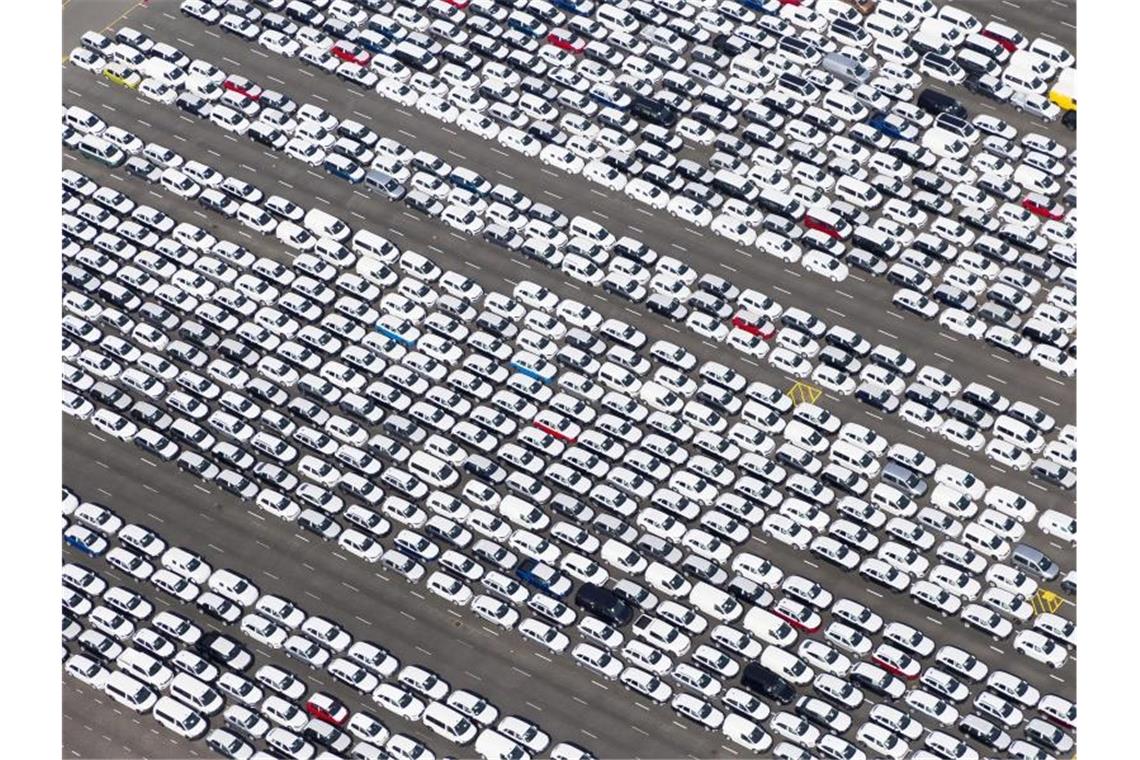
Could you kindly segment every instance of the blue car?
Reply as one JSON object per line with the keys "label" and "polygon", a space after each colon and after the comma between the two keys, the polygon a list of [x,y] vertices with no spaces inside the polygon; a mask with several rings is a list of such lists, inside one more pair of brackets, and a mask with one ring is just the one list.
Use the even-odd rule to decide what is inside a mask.
{"label": "blue car", "polygon": [[589,0],[551,0],[553,5],[565,11],[579,15],[586,16],[592,15],[594,10],[594,3]]}
{"label": "blue car", "polygon": [[102,535],[81,525],[72,525],[63,534],[64,542],[90,557],[97,557],[103,554],[108,548],[108,542]]}
{"label": "blue car", "polygon": [[896,114],[889,114],[882,112],[877,112],[868,121],[869,125],[888,137],[893,139],[914,140],[918,137],[919,128]]}
{"label": "blue car", "polygon": [[530,368],[515,362],[511,362],[509,366],[516,372],[545,384],[549,384],[551,382],[551,378],[546,377]]}
{"label": "blue car", "polygon": [[376,332],[410,349],[415,347],[417,340],[409,338],[402,334],[385,326],[383,322],[377,322],[374,327]]}
{"label": "blue car", "polygon": [[338,177],[353,184],[358,184],[364,179],[365,171],[361,166],[351,159],[338,153],[333,153],[328,155],[323,164],[324,170],[331,175]]}
{"label": "blue car", "polygon": [[558,570],[551,566],[533,559],[526,559],[515,569],[515,574],[522,582],[551,596],[561,598],[567,595],[572,589],[572,582]]}

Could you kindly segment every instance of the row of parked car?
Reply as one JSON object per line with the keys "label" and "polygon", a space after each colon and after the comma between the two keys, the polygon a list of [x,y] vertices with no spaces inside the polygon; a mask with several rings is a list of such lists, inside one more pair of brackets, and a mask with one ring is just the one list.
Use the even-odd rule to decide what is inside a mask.
{"label": "row of parked car", "polygon": [[[525,285],[517,289],[514,295],[521,301],[530,303],[531,302],[540,306],[545,305],[546,308],[556,311],[558,310],[558,305],[557,300],[551,301],[547,296],[550,294],[545,294],[531,286]],[[499,303],[501,309],[507,309],[515,319],[522,319],[524,315],[521,309],[517,308],[517,304],[513,304],[516,308],[511,308],[512,304],[501,304],[499,299],[492,298],[485,296],[487,305]],[[406,261],[402,261],[399,266],[403,268],[406,266],[410,268],[403,270],[407,272],[411,272],[410,267],[423,267],[424,265],[422,261],[413,257],[408,257]],[[411,539],[415,542],[404,541],[404,546],[411,546],[413,555],[418,551],[423,553],[425,544],[412,537],[406,537]],[[465,292],[471,295],[471,289],[470,285],[464,285],[453,277],[448,277],[446,281],[454,287],[458,287],[461,292]],[[305,268],[313,266],[312,259],[302,259],[298,256],[299,260],[294,260],[294,267],[300,267],[302,272]],[[464,494],[468,499],[474,499],[479,493],[478,489],[465,487]],[[442,587],[455,598],[457,593],[462,593],[455,591],[456,587],[453,583]],[[445,282],[444,278],[446,273],[439,272],[434,278],[428,278],[434,282],[437,280],[442,284]],[[315,472],[320,473],[319,469],[308,468],[307,472],[311,473]],[[613,328],[607,331],[603,327],[603,334],[607,334],[613,330]],[[511,544],[512,549],[521,544]],[[302,469],[301,472],[305,476],[306,470]],[[279,303],[282,299],[278,299],[275,303]],[[422,561],[423,557],[421,554],[420,558]],[[435,535],[433,532],[428,535]],[[478,303],[478,298],[474,300]],[[401,546],[398,541],[397,546]],[[775,651],[779,651],[778,647]],[[520,545],[525,546],[525,544]]]}
{"label": "row of parked car", "polygon": [[[1020,256],[1010,248],[1010,240],[1015,246],[1023,242],[1027,234],[1032,237],[1037,218],[1028,209],[1042,209],[1053,214],[1051,202],[1042,203],[1029,197],[1022,206],[1009,202],[1009,194],[1015,202],[1020,199],[1018,187],[1009,187],[1005,178],[1016,173],[1018,180],[1027,181],[1028,175],[1039,170],[1027,166],[1015,172],[999,156],[1009,156],[1011,148],[1007,144],[1011,132],[1015,135],[1016,131],[1000,120],[988,116],[975,118],[975,127],[967,123],[953,127],[959,131],[964,130],[967,143],[976,143],[979,135],[986,134],[993,138],[985,144],[997,152],[982,154],[984,158],[998,159],[998,167],[991,166],[992,160],[977,171],[970,169],[966,177],[969,183],[963,184],[961,172],[951,169],[942,170],[950,164],[939,163],[938,170],[946,178],[942,179],[925,169],[934,168],[934,158],[928,164],[924,159],[906,170],[907,175],[917,168],[934,179],[932,187],[939,188],[945,183],[947,188],[940,191],[942,199],[926,190],[920,192],[924,205],[917,206],[917,214],[924,218],[929,211],[940,216],[947,224],[931,227],[934,232],[940,233],[944,230],[952,233],[949,239],[941,239],[936,233],[933,238],[939,242],[932,257],[923,247],[904,249],[905,259],[890,266],[883,262],[883,252],[869,253],[861,247],[850,261],[866,265],[877,274],[886,274],[890,268],[896,285],[903,285],[905,292],[896,297],[896,303],[902,308],[914,311],[925,317],[939,315],[937,302],[949,307],[948,312],[940,315],[940,321],[955,331],[979,339],[984,335],[995,345],[1009,349],[1019,356],[1030,356],[1041,365],[1064,374],[1071,374],[1076,366],[1072,356],[1063,352],[1070,342],[1065,332],[1069,320],[1066,316],[1059,322],[1050,318],[1054,313],[1050,310],[1036,313],[1025,330],[1021,330],[1023,318],[1020,314],[1032,304],[1032,299],[1023,307],[1020,301],[1028,299],[1041,287],[1035,283],[1028,294],[1018,290],[1014,295],[1014,307],[1009,306],[1009,299],[1001,298],[990,303],[991,308],[982,312],[978,318],[971,314],[973,298],[985,289],[985,279],[994,262],[982,267],[982,274],[958,266],[951,254],[948,258],[943,250],[948,241],[951,245],[961,245],[963,238],[960,230],[965,230],[966,236],[972,239],[975,234],[958,222],[950,223],[947,215],[953,213],[953,203],[947,200],[953,183],[959,183],[961,191],[954,197],[967,199],[971,215],[965,223],[982,222],[978,230],[990,233],[1002,233],[1000,237],[989,236],[988,240],[998,244],[999,255],[996,260],[999,265],[1020,262],[1024,256],[1024,266],[1020,269],[1009,269],[1009,277],[1020,284],[1021,278],[1035,276],[1038,270],[1044,271],[1055,280],[1064,266],[1076,261],[1071,256],[1071,229],[1066,225],[1057,231],[1063,236],[1056,254],[1066,260],[1061,263],[1049,263],[1039,254],[1044,252],[1045,243],[1043,238],[1031,242],[1031,247]],[[802,231],[796,226],[791,226],[792,238],[775,230],[765,230],[766,234],[757,237],[754,227],[760,224],[759,219],[750,220],[758,214],[754,206],[752,214],[722,213],[713,228],[726,232],[728,237],[735,240],[753,238],[766,244],[766,250],[775,251],[778,256],[800,258],[801,243],[798,239]],[[541,141],[532,140],[534,154],[546,159],[555,155],[572,155],[572,159],[561,159],[555,162],[563,166],[585,171],[586,166],[594,167],[587,172],[588,178],[612,185],[621,172],[616,168],[602,163],[602,150],[596,146],[585,150],[580,157],[574,155],[572,148],[581,143],[593,144],[593,140],[599,129],[594,125],[587,133],[576,132],[577,144],[564,146],[548,145],[540,151]],[[731,196],[743,193],[751,197],[756,191],[751,180],[742,184],[740,175],[719,164],[713,167],[719,175],[726,172],[737,177],[726,184],[714,182],[714,172],[692,165],[699,170],[697,176],[690,172],[681,177],[649,177],[672,192],[681,189],[684,177],[689,179],[695,193],[700,194],[697,188],[704,187],[704,193],[713,193],[720,201],[735,200]],[[845,277],[849,265],[830,254],[842,252],[843,245],[834,238],[821,233],[817,229],[813,238],[811,230],[804,242],[809,244],[804,264],[811,270],[836,278]],[[866,181],[840,173],[838,188],[843,190],[838,197],[854,201],[855,207],[846,200],[839,201],[856,213],[851,221],[858,222],[858,205],[865,205],[862,199],[868,191],[872,196],[880,192],[871,188]],[[667,205],[676,210],[668,200],[669,196],[651,182],[642,181],[630,184],[629,192],[645,198],[647,192],[657,198],[652,202],[663,209]],[[895,231],[901,226],[902,234],[907,235],[907,226],[916,215],[916,209],[907,199],[895,197],[891,200],[905,209],[906,218],[900,223],[897,214],[879,220]],[[1000,221],[1005,221],[1011,229],[1005,231],[989,214],[994,198],[970,184],[978,179],[978,171],[982,172],[981,187],[997,187],[997,201],[1006,203],[1001,216],[995,217]],[[896,166],[887,172],[896,176],[888,177],[880,172],[880,177],[892,187],[908,184],[909,177],[900,178],[897,173],[899,157],[892,158],[879,150],[883,160]],[[365,169],[349,159],[350,163],[346,166],[342,156],[331,162],[338,165],[335,170],[358,179],[366,174]],[[627,136],[616,143],[610,138],[603,144],[627,156],[633,153],[633,144]],[[943,283],[945,287],[933,288],[926,284],[928,277],[937,277],[940,270],[948,266],[952,281]],[[331,38],[325,38],[318,47],[330,60],[340,61],[336,56],[342,49],[335,46]],[[866,144],[872,150],[886,148],[878,141],[888,139],[867,125],[856,125],[866,127],[870,141]],[[870,121],[887,130],[886,134],[892,137],[896,135],[898,122],[879,118]],[[451,216],[467,220],[462,226],[470,228],[470,208],[461,206],[458,210],[452,210]],[[801,199],[810,207],[821,205],[822,191],[817,188],[810,197]],[[774,193],[777,200],[783,196],[785,201],[776,205],[778,209],[787,206],[788,196],[779,191],[789,189],[781,184],[778,188],[771,188],[770,196]],[[1047,163],[1055,160],[1031,150],[1026,157],[1036,162],[1038,157]],[[782,159],[776,162],[781,171],[791,172],[793,167],[790,161]],[[287,145],[291,142],[278,130],[270,128],[270,133]],[[323,155],[323,151],[318,153],[306,142],[305,155],[312,157]],[[654,147],[651,141],[642,144],[649,153],[664,150],[661,146]],[[852,161],[844,153],[836,153],[836,160],[842,159],[858,166],[860,161]],[[820,142],[828,133],[827,129],[815,130]],[[679,139],[672,138],[677,140],[676,145],[667,139],[666,144],[675,151],[681,144]],[[939,123],[951,121],[957,117],[939,115]],[[832,132],[839,124],[837,116],[831,114]],[[424,92],[423,98],[439,100],[439,96]],[[678,196],[674,200],[694,203],[693,199]],[[553,95],[546,92],[545,99],[539,98],[539,102],[546,103]],[[802,211],[801,205],[801,212],[791,214],[793,220],[798,221]],[[484,116],[480,124],[492,124],[491,120]],[[1034,342],[1043,336],[1042,347],[1037,347]],[[406,95],[413,101],[419,102],[415,95]],[[772,223],[777,223],[781,216],[777,213]],[[982,250],[993,250],[993,245],[986,245]],[[1039,184],[1034,178],[1030,183],[1036,188]],[[359,66],[343,60],[342,65]],[[714,194],[710,187],[710,183],[718,189]],[[913,293],[915,284],[919,286],[917,294]],[[521,245],[523,241],[515,239],[514,244]],[[962,288],[962,280],[968,283],[968,287]],[[933,121],[928,115],[922,122]],[[636,292],[636,287],[626,288],[631,292]],[[673,173],[668,166],[661,170]],[[809,142],[816,143],[816,137],[811,137]],[[1002,236],[1009,237],[1009,241],[1000,240]],[[509,242],[514,237],[508,234],[506,238]],[[646,158],[652,169],[657,168]],[[368,56],[367,52],[358,51],[361,55]],[[677,161],[671,157],[670,166]],[[1013,146],[1019,154],[1022,150]],[[449,118],[455,119],[454,111]],[[705,223],[712,219],[711,213]],[[883,225],[874,228],[877,232]],[[410,86],[402,85],[406,91]],[[562,135],[564,143],[567,133]],[[845,189],[849,184],[853,190]],[[914,109],[921,115],[921,109]],[[259,119],[255,124],[264,123]],[[741,209],[731,209],[737,213]],[[799,203],[794,197],[790,200]],[[1042,40],[1047,46],[1049,41]],[[936,202],[927,204],[932,199]],[[796,119],[798,125],[802,120]]]}

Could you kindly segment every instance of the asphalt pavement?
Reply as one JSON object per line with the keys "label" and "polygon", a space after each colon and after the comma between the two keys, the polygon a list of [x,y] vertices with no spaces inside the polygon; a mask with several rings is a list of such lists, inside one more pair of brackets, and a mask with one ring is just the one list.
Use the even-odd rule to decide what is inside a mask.
{"label": "asphalt pavement", "polygon": [[[667,707],[651,706],[629,696],[619,684],[599,684],[595,677],[575,666],[569,656],[549,657],[513,632],[495,632],[467,611],[459,612],[441,600],[405,583],[399,576],[379,571],[289,524],[270,518],[213,487],[205,488],[171,464],[155,463],[133,446],[100,436],[87,423],[64,420],[64,482],[83,498],[105,503],[124,519],[152,527],[169,542],[198,552],[215,568],[224,566],[248,576],[264,592],[287,596],[311,614],[322,614],[344,626],[357,639],[371,640],[388,648],[403,664],[418,662],[435,670],[454,687],[475,690],[505,711],[536,720],[557,741],[567,740],[584,744],[600,757],[652,758],[725,756],[721,735],[682,724]],[[333,692],[354,710],[362,708],[377,715],[392,730],[408,730],[437,750],[444,742],[418,725],[401,722],[327,677],[312,675],[278,652],[255,651],[257,663],[272,662],[295,672],[312,687]],[[121,574],[66,548],[63,555],[131,585]],[[179,611],[204,625],[218,626],[185,604]],[[162,605],[168,601],[147,584],[138,584],[137,589]]]}
{"label": "asphalt pavement", "polygon": [[[198,551],[213,567],[226,566],[246,575],[264,591],[285,594],[312,614],[323,614],[345,626],[355,638],[370,639],[390,649],[403,663],[418,662],[436,670],[454,686],[476,690],[504,710],[537,720],[557,740],[579,741],[601,757],[723,757],[739,751],[722,744],[719,736],[680,722],[667,707],[654,706],[575,667],[567,656],[549,658],[512,632],[492,632],[466,612],[460,612],[406,584],[297,531],[296,527],[261,514],[227,494],[193,481],[171,464],[156,463],[134,446],[98,435],[88,424],[67,418],[64,422],[64,482],[84,498],[104,501],[126,520],[139,522],[158,531],[166,540]],[[838,598],[847,597],[872,607],[890,621],[903,622],[930,635],[939,645],[958,644],[993,669],[1004,669],[1027,680],[1044,693],[1053,692],[1074,698],[1075,656],[1058,672],[1047,672],[1008,648],[903,599],[893,602],[855,576],[827,570],[825,584]],[[755,537],[747,548],[784,569],[810,578],[823,577],[816,563],[802,552]],[[309,676],[282,655],[257,649],[257,662],[275,662],[344,699],[353,710],[363,702],[339,684]],[[203,618],[192,606],[179,611],[201,622]],[[866,716],[867,705],[851,713],[855,719]],[[156,599],[154,590],[140,584],[139,590]],[[381,716],[390,729],[402,722]],[[435,749],[440,740],[420,734]],[[67,549],[64,555],[90,563]],[[378,711],[364,699],[365,710]],[[416,726],[401,726],[416,735]]]}
{"label": "asphalt pavement", "polygon": [[[75,100],[114,123],[136,132],[143,140],[155,140],[184,154],[223,168],[269,193],[279,193],[304,207],[324,207],[353,227],[369,229],[389,237],[400,248],[417,250],[436,259],[442,267],[459,270],[487,288],[506,291],[521,279],[530,279],[565,297],[581,299],[605,315],[629,321],[653,339],[667,339],[693,352],[701,360],[716,358],[742,372],[747,378],[763,380],[781,388],[790,388],[795,380],[770,366],[706,342],[688,330],[668,324],[652,314],[572,282],[564,273],[524,261],[477,238],[458,235],[442,225],[287,159],[274,156],[255,143],[223,134],[211,124],[190,118],[171,108],[156,106],[84,72],[71,68],[65,72],[65,86],[69,93],[81,93]],[[1072,396],[1073,383],[1058,385],[1027,363],[1014,365],[1001,357],[1005,376],[967,373],[960,368],[987,349],[960,341],[946,342],[963,357],[963,363],[943,361],[945,345],[932,352],[923,333],[930,327],[894,311],[876,310],[892,316],[894,332],[860,330],[866,336],[898,345],[917,361],[942,367],[965,383],[974,380],[990,385],[1013,398],[1034,402],[1056,417],[1059,425],[1075,419],[1059,399]],[[983,454],[961,451],[938,436],[922,433],[892,415],[880,416],[852,397],[829,397],[823,404],[842,419],[859,421],[875,429],[892,441],[904,441],[921,448],[937,461],[952,462],[973,471],[990,484],[1003,484],[1035,501],[1041,509],[1052,508],[1073,514],[1073,495],[1040,484],[1023,473],[1007,471],[992,464]],[[286,261],[292,254],[274,238],[256,236],[215,214],[208,215],[122,171],[78,159],[65,163],[168,213],[174,218],[194,222],[263,256]],[[814,301],[814,310],[833,318],[841,305],[834,298]],[[1072,550],[1053,546],[1056,561],[1065,569],[1073,568]],[[1052,387],[1051,396],[1029,393],[1035,382]],[[821,283],[804,276],[803,283],[822,287]],[[791,302],[777,291],[774,295],[788,306]]]}
{"label": "asphalt pavement", "polygon": [[[676,255],[697,269],[726,277],[741,287],[753,287],[781,301],[785,307],[800,306],[828,321],[839,321],[873,341],[883,341],[900,349],[919,362],[941,366],[961,379],[1008,386],[1017,369],[1017,383],[1025,399],[1038,404],[1041,397],[1057,404],[1052,412],[1067,420],[1073,419],[1074,383],[1057,377],[1027,362],[997,353],[995,349],[940,332],[937,325],[896,311],[889,301],[895,289],[885,281],[855,273],[838,286],[822,278],[793,269],[757,250],[743,250],[711,232],[692,229],[662,212],[653,212],[621,193],[606,192],[581,177],[558,173],[534,159],[522,160],[476,136],[399,107],[389,101],[293,61],[282,59],[168,10],[169,4],[156,1],[131,19],[155,38],[183,48],[189,56],[205,58],[228,72],[237,73],[281,91],[299,102],[311,102],[343,118],[356,118],[380,134],[392,136],[415,150],[429,150],[447,161],[469,167],[495,182],[504,182],[571,215],[580,214],[596,218],[616,235],[630,234],[664,255]],[[295,162],[272,154],[250,141],[244,141],[257,160],[221,165],[227,174],[235,173],[271,192],[262,177],[251,176],[246,167],[289,185],[312,188],[315,195],[331,201],[330,193],[346,189],[343,182],[312,169],[306,174]],[[136,101],[140,107],[127,112],[149,122],[144,113],[163,111],[191,121],[172,133],[191,143],[205,141],[215,148],[221,131],[209,124],[200,124],[171,109],[147,102],[132,93],[117,92],[118,98],[99,101],[116,107],[119,101]],[[65,72],[65,93],[89,91],[94,76],[70,67]],[[1071,147],[1073,136],[1056,124],[1048,133]],[[1024,131],[1026,124],[1010,108],[1002,116]],[[175,137],[164,142],[179,152],[188,147]],[[972,96],[963,90],[959,93],[967,103]]]}
{"label": "asphalt pavement", "polygon": [[[171,466],[149,464],[132,445],[97,439],[89,424],[64,422],[64,481],[87,499],[102,498],[123,517],[152,525],[170,541],[188,546],[263,583],[261,589],[287,593],[309,610],[342,621],[356,636],[384,643],[404,662],[420,662],[438,670],[455,685],[479,691],[503,708],[535,719],[558,740],[576,741],[608,757],[723,756],[736,750],[721,745],[719,737],[679,723],[669,709],[642,705],[613,683],[604,689],[565,657],[549,662],[513,633],[491,634],[467,614],[465,619],[435,598],[423,599],[399,580],[384,580],[359,561],[342,557],[288,526],[251,512],[224,493],[207,493]],[[1039,404],[1062,424],[1074,420],[1074,382],[1058,380],[1032,365],[992,354],[987,347],[940,334],[936,326],[892,311],[886,282],[849,280],[839,286],[789,269],[759,253],[741,252],[712,233],[689,230],[675,220],[574,177],[553,173],[534,160],[519,160],[469,134],[397,108],[386,101],[234,41],[178,15],[173,3],[154,1],[150,7],[112,0],[73,0],[64,7],[64,54],[83,31],[130,23],[187,51],[344,117],[355,117],[377,131],[471,168],[564,210],[598,217],[617,234],[627,232],[660,251],[796,306],[902,349],[919,362],[941,366],[964,382],[982,381],[1013,397]],[[445,227],[263,150],[252,141],[224,137],[217,128],[140,98],[70,66],[64,69],[64,102],[81,104],[112,122],[308,207],[321,204],[353,226],[388,234],[398,246],[422,251],[491,289],[506,290],[514,281],[530,279],[632,323],[652,338],[670,339],[703,359],[716,358],[755,378],[786,388],[793,382],[768,366],[722,350],[637,308],[617,303],[477,240],[450,233]],[[929,633],[941,644],[959,643],[994,666],[1019,674],[1042,690],[1073,696],[1075,659],[1054,675],[951,621],[944,622],[907,603],[890,604],[857,577],[829,571],[818,574],[838,597],[848,596]],[[88,756],[192,757],[203,745],[171,744],[169,733],[140,732],[130,716],[112,716],[67,679],[64,690],[65,754]],[[829,399],[822,403],[842,418],[866,423],[893,441],[909,441],[940,461],[951,461],[1034,499],[1040,509],[1075,510],[1072,496],[1029,482],[1023,474],[1001,471],[983,457],[954,450],[938,437],[923,436],[894,418],[878,419],[854,399]],[[86,161],[64,163],[182,220],[192,221],[261,255],[283,260],[289,255],[276,240],[255,237],[233,224],[197,210],[134,179]],[[1042,0],[1000,14],[1030,37],[1063,24],[1063,3]],[[814,577],[809,555],[776,544],[751,547],[788,571]],[[1064,570],[1074,567],[1074,551],[1054,545],[1048,550]],[[994,2],[959,2],[983,20]],[[1048,133],[1071,146],[1072,136],[1057,126]],[[1048,544],[1033,527],[1028,539],[1043,547]],[[1057,32],[1056,39],[1075,51],[1072,40]],[[1000,114],[1020,129],[1018,114]]]}

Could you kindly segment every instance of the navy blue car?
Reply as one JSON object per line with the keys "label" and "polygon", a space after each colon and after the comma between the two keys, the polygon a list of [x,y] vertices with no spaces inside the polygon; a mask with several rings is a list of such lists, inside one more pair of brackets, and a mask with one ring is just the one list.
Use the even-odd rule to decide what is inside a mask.
{"label": "navy blue car", "polygon": [[558,570],[551,566],[533,559],[525,559],[515,571],[516,576],[524,583],[549,595],[558,598],[566,596],[572,589],[572,582]]}

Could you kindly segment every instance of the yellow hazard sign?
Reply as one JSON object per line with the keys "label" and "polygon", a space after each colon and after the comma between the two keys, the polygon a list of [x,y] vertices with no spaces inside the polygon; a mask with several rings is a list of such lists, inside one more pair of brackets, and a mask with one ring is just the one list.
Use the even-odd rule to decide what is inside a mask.
{"label": "yellow hazard sign", "polygon": [[1054,613],[1061,607],[1064,602],[1064,598],[1052,592],[1045,589],[1039,589],[1031,599],[1031,603],[1034,610],[1038,614],[1046,612],[1050,613]]}
{"label": "yellow hazard sign", "polygon": [[803,403],[814,403],[824,394],[822,389],[803,382],[797,381],[786,393],[796,405]]}

